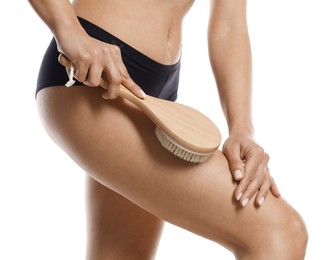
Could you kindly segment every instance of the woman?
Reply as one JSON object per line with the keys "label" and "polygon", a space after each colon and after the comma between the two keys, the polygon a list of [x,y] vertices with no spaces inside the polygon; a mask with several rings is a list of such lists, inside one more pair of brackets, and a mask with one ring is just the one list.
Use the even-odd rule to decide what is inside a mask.
{"label": "woman", "polygon": [[[181,52],[181,25],[185,15],[193,4],[193,0],[97,0],[75,0],[72,5],[68,0],[29,1],[42,19],[50,28],[54,36],[43,60],[37,86],[37,103],[41,118],[48,134],[87,174],[87,232],[87,259],[153,259],[165,220],[216,242],[232,251],[237,259],[304,259],[307,238],[307,233],[300,216],[281,198],[276,186],[268,171],[268,156],[254,140],[251,116],[251,53],[246,20],[246,0],[212,0],[208,35],[210,59],[220,95],[221,104],[229,127],[229,136],[223,146],[223,151],[216,151],[207,162],[197,165],[190,164],[176,157],[162,147],[154,135],[154,126],[146,116],[125,100],[116,99],[121,83],[141,99],[147,94],[170,100],[176,100]],[[71,63],[75,69],[76,86],[69,88],[63,87],[68,79],[65,67],[69,70]],[[57,60],[61,52],[68,59],[61,59],[59,64]]]}

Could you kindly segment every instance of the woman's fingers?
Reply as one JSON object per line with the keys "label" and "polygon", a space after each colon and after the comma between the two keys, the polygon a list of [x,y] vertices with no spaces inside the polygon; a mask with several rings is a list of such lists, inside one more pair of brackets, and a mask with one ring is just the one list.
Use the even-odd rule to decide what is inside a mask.
{"label": "woman's fingers", "polygon": [[144,98],[146,95],[142,89],[132,80],[128,73],[124,65],[120,67],[118,71],[115,67],[109,67],[105,72],[103,75],[104,79],[106,78],[109,83],[108,86],[107,90],[108,91],[103,94],[103,98],[108,99],[115,99],[118,95],[120,90],[120,86],[123,85],[129,90],[136,96],[140,98]]}
{"label": "woman's fingers", "polygon": [[258,206],[262,205],[269,191],[276,197],[281,196],[274,181],[271,177],[268,169],[269,155],[265,152],[263,148],[258,145],[250,135],[242,134],[233,134],[228,137],[223,146],[223,151],[228,160],[230,169],[234,179],[238,182],[234,192],[234,197],[242,206],[246,206],[250,200],[255,196],[255,202]]}
{"label": "woman's fingers", "polygon": [[70,68],[71,64],[71,62],[65,55],[61,54],[58,56],[58,62],[62,65],[67,68]]}
{"label": "woman's fingers", "polygon": [[266,166],[261,164],[254,179],[252,180],[243,195],[240,202],[242,206],[246,206],[247,202],[256,194],[256,196],[255,201],[258,206],[262,206],[268,193],[270,189],[271,184],[270,181],[270,176],[268,172],[268,170]]}
{"label": "woman's fingers", "polygon": [[[263,155],[264,155],[263,149],[259,148],[250,148],[249,151],[251,152],[246,153],[246,154],[243,178],[240,181],[236,189],[235,190],[235,197],[238,201],[242,201],[246,199],[243,196],[244,193],[253,179],[254,179],[257,173],[257,170],[264,159]],[[243,203],[246,204],[246,201]]]}
{"label": "woman's fingers", "polygon": [[228,145],[227,141],[226,141],[223,148],[223,151],[228,160],[230,170],[233,176],[234,180],[239,181],[244,177],[244,163],[242,159],[241,158],[241,150],[240,145]]}
{"label": "woman's fingers", "polygon": [[[102,77],[103,69],[99,64],[92,64],[89,69],[84,81],[80,81],[85,85],[92,87],[96,87],[100,86],[100,82]],[[80,70],[80,68],[78,71],[79,74]],[[78,80],[80,79],[78,78],[77,78]]]}
{"label": "woman's fingers", "polygon": [[136,96],[144,99],[146,95],[144,91],[133,81],[127,72],[126,71],[122,78],[122,84],[127,88]]}
{"label": "woman's fingers", "polygon": [[91,53],[85,51],[83,55],[78,55],[75,60],[75,64],[67,57],[63,54],[60,54],[58,59],[61,64],[66,67],[68,76],[70,76],[71,67],[74,67],[74,76],[77,80],[90,87],[94,87],[101,86],[107,91],[103,93],[103,98],[108,99],[115,99],[119,94],[121,84],[127,88],[136,96],[140,98],[144,98],[145,94],[141,88],[132,80],[127,71],[121,57],[121,51],[119,47],[115,45],[100,43],[92,49]]}
{"label": "woman's fingers", "polygon": [[[270,157],[261,149],[256,149],[255,153],[254,153],[246,160],[245,169],[245,173],[243,179],[239,182],[238,186],[235,191],[236,199],[240,202],[242,206],[246,206],[249,201],[254,195],[258,190],[262,189],[262,194],[265,194],[265,191],[262,186],[265,180],[266,175],[268,174],[267,169],[268,162]],[[267,191],[270,189],[268,187]]]}
{"label": "woman's fingers", "polygon": [[242,160],[239,155],[240,155],[240,151],[234,151],[236,150],[229,152],[228,157],[229,162],[229,166],[235,180],[238,181],[242,180],[244,176],[244,164]]}
{"label": "woman's fingers", "polygon": [[263,171],[263,167],[261,164],[256,171],[256,173],[252,179],[250,180],[248,185],[244,191],[239,201],[240,203],[243,207],[247,205],[249,201],[254,195],[259,190],[260,190],[262,185],[265,178],[265,174]]}
{"label": "woman's fingers", "polygon": [[123,79],[124,74],[122,73],[124,65],[121,56],[121,51],[119,47],[115,45],[112,45],[106,53],[110,56],[109,62],[107,63],[105,68],[104,68],[107,76],[108,82],[109,83],[107,91],[103,93],[103,98],[108,99],[114,99],[118,96]]}
{"label": "woman's fingers", "polygon": [[273,178],[270,175],[268,167],[266,170],[267,173],[266,173],[264,181],[259,190],[256,196],[256,203],[258,206],[262,206],[270,190],[274,196],[278,198],[281,195]]}
{"label": "woman's fingers", "polygon": [[103,98],[106,99],[113,99],[117,98],[118,94],[120,90],[120,86],[122,82],[122,77],[117,67],[111,65],[107,67],[104,72],[105,72],[107,79],[106,79],[108,83],[107,90],[107,91],[103,93]]}
{"label": "woman's fingers", "polygon": [[255,199],[256,205],[261,206],[262,206],[267,196],[270,189],[271,183],[271,179],[269,174],[267,174],[264,176],[264,180],[258,191]]}
{"label": "woman's fingers", "polygon": [[278,188],[277,187],[277,186],[273,178],[271,177],[270,176],[271,181],[271,185],[270,188],[271,192],[274,196],[278,198],[279,196],[280,198],[281,194]]}

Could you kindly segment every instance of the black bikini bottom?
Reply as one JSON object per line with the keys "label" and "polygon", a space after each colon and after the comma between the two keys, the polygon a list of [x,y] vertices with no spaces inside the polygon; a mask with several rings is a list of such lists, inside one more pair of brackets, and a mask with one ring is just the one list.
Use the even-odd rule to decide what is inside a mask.
{"label": "black bikini bottom", "polygon": [[[168,65],[164,65],[155,61],[111,34],[103,29],[82,18],[78,18],[82,26],[90,36],[104,42],[116,45],[120,47],[123,61],[131,78],[143,89],[146,94],[156,97],[173,101],[176,100],[179,80],[180,66],[180,60],[176,64]],[[65,68],[58,61],[59,54],[55,40],[53,38],[43,58],[38,77],[36,94],[42,89],[47,87],[63,85],[68,81],[68,76]],[[75,85],[84,85],[77,81],[76,81]]]}

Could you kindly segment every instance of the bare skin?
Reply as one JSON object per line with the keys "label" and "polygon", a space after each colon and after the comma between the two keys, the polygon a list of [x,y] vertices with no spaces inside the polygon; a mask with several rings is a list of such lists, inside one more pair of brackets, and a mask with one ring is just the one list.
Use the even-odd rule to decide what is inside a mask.
{"label": "bare skin", "polygon": [[[307,233],[301,217],[282,199],[268,171],[268,156],[254,140],[251,116],[251,54],[245,14],[245,0],[211,0],[211,11],[209,31],[209,49],[211,63],[220,95],[221,104],[229,127],[229,136],[223,147],[223,152],[217,151],[206,163],[195,165],[184,162],[161,147],[154,134],[154,126],[146,116],[132,105],[116,97],[121,83],[139,97],[144,98],[141,88],[132,81],[122,62],[119,48],[88,37],[79,24],[75,15],[83,17],[110,32],[150,57],[163,64],[172,64],[178,61],[181,51],[181,23],[193,1],[125,0],[76,0],[71,7],[67,0],[48,0],[42,1],[30,0],[32,5],[54,34],[58,44],[58,48],[76,67],[76,78],[88,86],[68,88],[60,86],[43,89],[38,93],[37,103],[41,119],[49,136],[87,172],[87,195],[88,229],[87,259],[153,259],[155,254],[164,221],[168,221],[214,241],[230,249],[238,259],[304,259],[307,238]],[[71,64],[63,63],[66,68]]]}
{"label": "bare skin", "polygon": [[[70,89],[55,87],[42,90],[38,95],[38,105],[41,117],[49,135],[92,177],[105,186],[96,185],[90,180],[89,200],[92,199],[89,212],[90,228],[90,259],[150,259],[151,255],[145,258],[131,250],[123,250],[123,248],[132,248],[132,240],[137,236],[137,247],[146,237],[147,228],[152,228],[151,236],[158,238],[157,230],[159,229],[158,218],[163,219],[224,245],[237,254],[238,259],[303,259],[305,239],[303,224],[299,216],[283,199],[267,196],[263,207],[256,207],[253,200],[244,208],[237,203],[233,196],[236,185],[229,170],[227,159],[219,150],[207,162],[196,166],[182,161],[161,147],[154,135],[154,126],[144,114],[126,103],[119,100],[105,102],[100,96],[101,90],[95,89],[74,87]],[[111,191],[105,198],[105,187],[123,196],[155,216],[145,215],[140,210],[135,214],[123,214],[123,210],[132,206],[123,201],[114,208],[112,197],[116,197]],[[138,227],[130,228],[133,233],[123,231],[138,221]],[[125,241],[114,249],[114,241]],[[150,223],[146,226],[139,224],[146,221]],[[156,220],[151,222],[147,221],[150,217]],[[112,224],[111,219],[116,219]],[[98,246],[92,246],[95,242]],[[119,228],[118,222],[122,223]]]}

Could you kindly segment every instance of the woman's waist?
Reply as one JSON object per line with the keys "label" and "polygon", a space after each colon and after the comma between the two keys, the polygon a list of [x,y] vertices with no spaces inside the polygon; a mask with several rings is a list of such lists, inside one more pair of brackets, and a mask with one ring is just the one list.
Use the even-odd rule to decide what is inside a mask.
{"label": "woman's waist", "polygon": [[[97,1],[85,0],[77,0],[73,3],[77,15],[89,21],[115,36],[157,62],[166,65],[170,65],[176,63],[179,59],[181,55],[181,21],[177,20],[170,15],[168,17],[166,11],[161,13],[161,10],[153,12],[153,10],[148,11],[144,10],[149,8],[142,7],[134,12],[135,6],[124,8],[120,8],[123,3],[117,3],[123,1],[101,0]],[[112,7],[101,3],[109,3],[116,2]],[[94,2],[93,6],[89,6]],[[125,0],[122,2],[128,2]]]}

